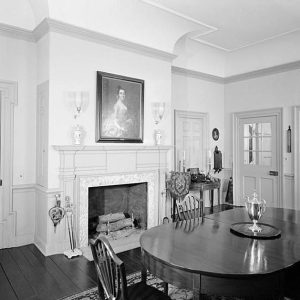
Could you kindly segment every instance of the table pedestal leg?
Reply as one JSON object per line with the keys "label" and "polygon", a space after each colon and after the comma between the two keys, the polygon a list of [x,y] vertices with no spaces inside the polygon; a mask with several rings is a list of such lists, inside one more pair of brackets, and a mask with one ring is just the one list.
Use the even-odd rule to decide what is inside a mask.
{"label": "table pedestal leg", "polygon": [[201,294],[201,275],[195,275],[197,274],[193,275],[193,300],[199,300],[203,299],[202,295]]}
{"label": "table pedestal leg", "polygon": [[142,262],[141,277],[141,281],[144,283],[146,283],[147,279],[147,270],[145,266],[146,266],[145,257],[143,250],[142,252],[142,256],[141,254]]}

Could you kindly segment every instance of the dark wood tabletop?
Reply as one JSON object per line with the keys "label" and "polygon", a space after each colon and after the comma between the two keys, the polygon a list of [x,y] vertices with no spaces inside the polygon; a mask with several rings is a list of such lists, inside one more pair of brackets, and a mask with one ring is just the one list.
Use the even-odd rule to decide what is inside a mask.
{"label": "dark wood tabletop", "polygon": [[267,208],[266,212],[260,222],[278,227],[281,231],[281,237],[270,240],[260,240],[238,236],[230,231],[231,223],[250,221],[244,208],[236,208],[211,215],[204,216],[206,217],[195,221],[181,221],[163,225],[152,228],[143,233],[140,240],[142,252],[145,258],[145,265],[153,272],[167,282],[181,284],[179,277],[178,280],[168,273],[160,270],[160,266],[178,274],[184,274],[184,277],[189,277],[189,274],[232,279],[266,278],[268,274],[271,281],[274,274],[280,285],[281,278],[276,276],[286,269],[300,261],[300,211],[272,208]]}

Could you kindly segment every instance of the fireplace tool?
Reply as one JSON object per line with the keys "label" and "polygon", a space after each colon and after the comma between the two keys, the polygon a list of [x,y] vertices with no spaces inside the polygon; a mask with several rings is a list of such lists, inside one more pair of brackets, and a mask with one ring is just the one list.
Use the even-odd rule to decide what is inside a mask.
{"label": "fireplace tool", "polygon": [[73,212],[72,205],[70,202],[70,198],[71,197],[67,196],[65,198],[66,207],[65,209],[66,213],[66,217],[68,230],[70,245],[71,250],[66,250],[64,253],[64,255],[68,257],[69,259],[73,257],[80,256],[82,255],[82,251],[76,248],[76,241],[74,233],[73,222]]}

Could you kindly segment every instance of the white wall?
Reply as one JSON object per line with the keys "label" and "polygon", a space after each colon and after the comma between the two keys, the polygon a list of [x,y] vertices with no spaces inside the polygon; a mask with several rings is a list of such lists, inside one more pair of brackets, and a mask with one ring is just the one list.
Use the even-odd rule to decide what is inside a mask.
{"label": "white wall", "polygon": [[292,116],[293,112],[293,106],[300,104],[300,70],[294,70],[280,73],[232,83],[225,85],[225,150],[227,154],[225,164],[232,165],[232,146],[233,142],[232,129],[232,113],[253,110],[282,107],[283,109],[283,161],[284,183],[283,189],[284,195],[283,203],[285,207],[293,207],[293,199],[291,199],[293,192],[293,184],[291,181],[293,178],[294,168],[293,153],[287,153],[286,146],[286,131],[290,124],[293,131],[292,123],[293,124]]}
{"label": "white wall", "polygon": [[273,66],[285,64],[300,60],[300,31],[295,31],[295,32],[285,36],[283,36],[279,39],[272,39],[268,40],[263,43],[259,43],[255,45],[248,47],[243,48],[236,51],[226,53],[226,57],[225,76],[227,77],[235,75],[262,69],[273,67]]}
{"label": "white wall", "polygon": [[[136,52],[97,43],[90,42],[55,33],[50,33],[50,85],[49,126],[50,130],[49,135],[49,187],[54,188],[58,186],[58,156],[57,151],[52,150],[51,145],[68,145],[72,144],[72,127],[75,125],[73,116],[74,112],[67,103],[66,93],[69,91],[80,90],[89,92],[89,103],[87,108],[81,115],[79,121],[85,129],[86,135],[84,140],[84,144],[89,145],[95,145],[96,90],[96,71],[102,71],[126,76],[141,79],[145,81],[144,105],[144,144],[149,145],[153,145],[154,120],[151,111],[151,102],[158,101],[163,101],[167,103],[167,107],[170,107],[171,97],[171,62],[137,53]],[[163,144],[171,144],[171,127],[170,114],[167,112],[160,126],[164,129],[164,137]]]}
{"label": "white wall", "polygon": [[178,56],[173,60],[173,66],[184,68],[212,75],[221,77],[225,77],[225,72],[226,56],[224,51],[219,49],[214,48],[210,46],[202,44],[184,36],[180,39],[177,42],[174,49],[174,53]]}
{"label": "white wall", "polygon": [[[224,85],[222,84],[216,83],[201,79],[173,73],[172,76],[172,109],[201,112],[208,114],[208,142],[209,148],[213,151],[216,145],[223,153],[224,158]],[[220,133],[220,137],[218,141],[214,141],[211,136],[212,128],[218,128]]]}
{"label": "white wall", "polygon": [[14,129],[13,146],[13,167],[12,174],[13,178],[12,199],[0,199],[9,203],[9,213],[13,223],[9,223],[13,228],[9,228],[6,233],[11,232],[10,241],[10,246],[16,246],[24,244],[32,243],[34,239],[35,223],[35,193],[34,189],[35,177],[35,151],[36,133],[35,129],[36,85],[36,47],[35,43],[27,42],[2,36],[0,36],[0,80],[16,82],[18,92],[17,99],[17,103],[14,107],[13,125]]}
{"label": "white wall", "polygon": [[[296,70],[294,71],[284,72],[272,75],[260,77],[228,84],[225,85],[225,142],[225,148],[228,153],[232,153],[232,113],[237,112],[279,107],[284,107],[283,124],[283,131],[285,132],[292,123],[292,106],[300,104],[300,87],[299,83],[300,77],[300,70]],[[284,172],[293,172],[289,154],[286,153],[286,149],[284,149],[285,160],[284,167]],[[226,163],[230,165],[232,162],[232,157],[227,156],[227,161]],[[286,140],[286,136],[284,134],[283,139],[284,145]]]}
{"label": "white wall", "polygon": [[0,36],[0,78],[4,80],[17,82],[18,86],[18,103],[15,107],[14,122],[14,143],[13,166],[13,185],[24,184],[30,184],[35,183],[35,121],[36,77],[36,44],[24,41]]}

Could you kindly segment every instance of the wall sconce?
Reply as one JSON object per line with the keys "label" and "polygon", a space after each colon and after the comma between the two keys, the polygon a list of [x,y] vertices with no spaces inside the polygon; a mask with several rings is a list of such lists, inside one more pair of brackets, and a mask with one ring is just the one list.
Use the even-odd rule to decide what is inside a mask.
{"label": "wall sconce", "polygon": [[163,102],[153,102],[152,105],[152,112],[154,120],[154,122],[156,126],[156,128],[154,132],[155,139],[155,143],[156,145],[160,145],[161,143],[162,135],[160,130],[158,127],[158,125],[162,119],[165,111],[165,103]]}
{"label": "wall sconce", "polygon": [[70,93],[71,103],[72,108],[73,106],[74,114],[74,119],[76,122],[76,124],[72,131],[73,139],[73,144],[78,145],[82,144],[83,132],[83,127],[79,125],[78,120],[80,116],[83,111],[87,106],[88,102],[88,92],[80,91],[76,92],[72,92]]}
{"label": "wall sconce", "polygon": [[83,101],[82,92],[76,92],[74,93],[75,95],[75,102],[74,100],[75,108],[76,110],[74,115],[74,119],[77,119],[79,117],[81,110],[82,112],[82,107]]}
{"label": "wall sconce", "polygon": [[287,131],[287,153],[291,153],[291,131],[290,124]]}

